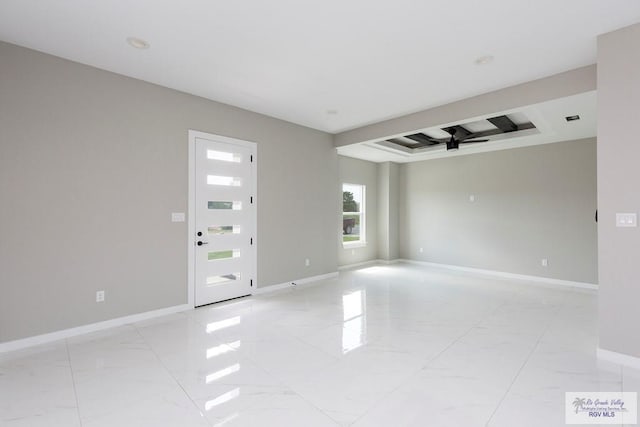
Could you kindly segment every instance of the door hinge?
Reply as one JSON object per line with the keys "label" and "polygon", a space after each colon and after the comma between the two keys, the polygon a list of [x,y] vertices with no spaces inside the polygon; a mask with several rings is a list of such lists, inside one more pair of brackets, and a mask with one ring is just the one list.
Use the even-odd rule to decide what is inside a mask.
{"label": "door hinge", "polygon": [[253,245],[253,239],[251,236],[250,241],[250,245]]}
{"label": "door hinge", "polygon": [[250,203],[253,204],[253,196],[250,196]]}
{"label": "door hinge", "polygon": [[250,286],[253,287],[253,281],[254,280],[250,279]]}
{"label": "door hinge", "polygon": [[250,162],[253,162],[253,155],[250,155]]}

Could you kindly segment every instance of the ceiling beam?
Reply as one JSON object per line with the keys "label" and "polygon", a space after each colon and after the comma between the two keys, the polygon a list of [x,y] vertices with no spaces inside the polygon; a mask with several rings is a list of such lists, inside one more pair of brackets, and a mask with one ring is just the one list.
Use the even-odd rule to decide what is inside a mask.
{"label": "ceiling beam", "polygon": [[[485,131],[477,132],[472,134],[472,138],[480,138],[501,135],[504,133],[501,129],[493,129]],[[533,123],[529,122],[518,125],[516,131],[519,131],[531,129],[535,129],[537,127]]]}
{"label": "ceiling beam", "polygon": [[392,138],[386,141],[387,142],[394,144],[400,145],[407,148],[414,148],[415,146],[415,144],[411,144],[399,138]]}
{"label": "ceiling beam", "polygon": [[446,142],[446,140],[440,140],[428,137],[428,136],[422,133],[416,133],[418,134],[406,135],[404,137],[412,140],[424,145],[434,145]]}
{"label": "ceiling beam", "polygon": [[511,132],[518,130],[518,126],[510,119],[505,115],[499,116],[486,119],[504,133]]}

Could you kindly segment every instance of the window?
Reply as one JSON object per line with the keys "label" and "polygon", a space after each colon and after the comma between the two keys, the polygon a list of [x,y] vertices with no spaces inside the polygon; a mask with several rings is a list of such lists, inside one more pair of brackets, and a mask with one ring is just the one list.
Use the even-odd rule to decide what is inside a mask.
{"label": "window", "polygon": [[343,184],[343,246],[361,246],[366,244],[365,233],[365,186],[354,184]]}

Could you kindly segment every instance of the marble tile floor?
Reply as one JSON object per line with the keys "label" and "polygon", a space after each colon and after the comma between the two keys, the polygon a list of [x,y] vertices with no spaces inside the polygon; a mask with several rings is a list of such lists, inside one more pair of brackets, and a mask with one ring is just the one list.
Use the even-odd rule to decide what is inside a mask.
{"label": "marble tile floor", "polygon": [[540,426],[564,426],[564,391],[640,391],[640,373],[596,360],[597,293],[553,287],[397,263],[344,272],[337,278],[305,287],[231,301],[11,353],[0,354],[0,426],[171,427],[210,426]]}

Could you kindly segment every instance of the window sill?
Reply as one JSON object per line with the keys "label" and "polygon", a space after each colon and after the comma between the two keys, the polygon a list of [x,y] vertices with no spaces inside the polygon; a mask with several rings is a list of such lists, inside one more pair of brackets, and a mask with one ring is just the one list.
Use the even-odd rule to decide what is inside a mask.
{"label": "window sill", "polygon": [[355,241],[357,242],[344,242],[342,243],[343,249],[349,249],[365,247],[367,246],[366,240],[365,242],[359,241]]}

